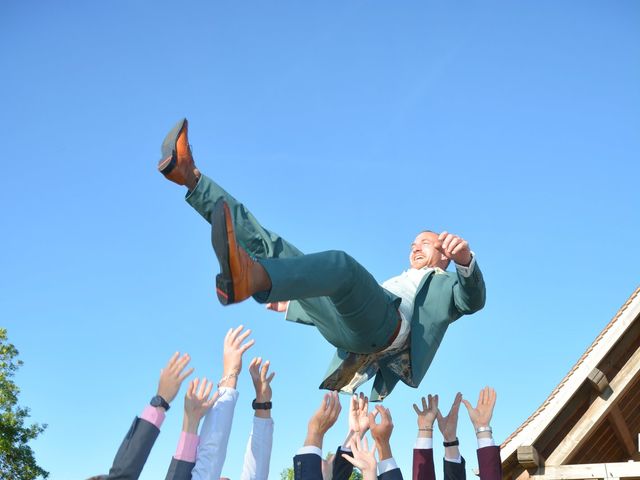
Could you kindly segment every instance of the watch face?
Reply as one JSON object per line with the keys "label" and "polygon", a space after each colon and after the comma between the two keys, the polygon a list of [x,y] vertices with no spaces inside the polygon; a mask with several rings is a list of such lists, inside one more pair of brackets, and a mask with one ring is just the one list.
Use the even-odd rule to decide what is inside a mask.
{"label": "watch face", "polygon": [[151,406],[156,407],[162,407],[166,409],[164,410],[168,410],[169,406],[167,402],[165,402],[163,398],[161,396],[157,395],[151,399],[150,404]]}

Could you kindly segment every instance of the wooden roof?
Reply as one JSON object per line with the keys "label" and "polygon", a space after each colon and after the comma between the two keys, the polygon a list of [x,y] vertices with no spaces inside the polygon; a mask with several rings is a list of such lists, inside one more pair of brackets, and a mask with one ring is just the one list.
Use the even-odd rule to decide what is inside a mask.
{"label": "wooden roof", "polygon": [[534,477],[538,480],[554,478],[562,479],[583,478],[640,477],[640,456],[638,452],[638,434],[640,430],[640,288],[638,288],[621,308],[560,383],[537,410],[505,440],[501,447],[504,479],[523,479]]}

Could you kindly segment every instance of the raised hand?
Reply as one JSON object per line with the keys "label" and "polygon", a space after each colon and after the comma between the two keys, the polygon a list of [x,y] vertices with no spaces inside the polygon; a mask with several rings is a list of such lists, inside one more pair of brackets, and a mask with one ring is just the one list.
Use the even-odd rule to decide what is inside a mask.
{"label": "raised hand", "polygon": [[272,397],[272,390],[270,384],[275,375],[275,371],[268,375],[268,371],[270,366],[270,361],[266,361],[262,364],[262,357],[252,358],[249,367],[249,372],[254,385],[256,396],[256,401],[260,403],[271,401]]}
{"label": "raised hand", "polygon": [[451,442],[456,440],[457,436],[457,430],[458,416],[461,400],[462,402],[462,394],[458,392],[455,398],[451,408],[447,416],[443,417],[442,413],[438,410],[437,414],[438,426],[444,438],[445,442]]}
{"label": "raised hand", "polygon": [[[418,427],[420,432],[432,432],[433,428],[433,424],[439,411],[438,408],[438,404],[439,398],[437,394],[432,396],[430,393],[427,397],[428,401],[423,397],[421,398],[422,408],[421,410],[416,404],[413,404],[413,408],[417,415],[417,419]],[[432,435],[425,434],[419,436],[424,436],[431,437]]]}
{"label": "raised hand", "polygon": [[[394,426],[389,409],[387,409],[379,405],[375,406],[375,412],[371,412],[369,415],[369,425],[372,436],[375,440],[380,458],[381,461],[391,457],[390,439]],[[380,413],[380,424],[376,423],[375,416]]]}
{"label": "raised hand", "polygon": [[184,408],[183,431],[196,434],[200,420],[215,403],[218,398],[218,392],[216,391],[211,395],[213,383],[205,378],[200,381],[197,377],[190,382],[184,401]]}
{"label": "raised hand", "polygon": [[335,424],[341,410],[341,406],[339,401],[337,392],[333,391],[325,394],[321,405],[308,422],[308,430],[304,445],[313,445],[322,448],[322,444],[325,433]]}
{"label": "raised hand", "polygon": [[459,265],[464,266],[468,266],[471,262],[472,257],[470,248],[468,242],[459,236],[444,231],[438,235],[438,240],[442,244],[437,249],[442,252],[445,256]]}
{"label": "raised hand", "polygon": [[475,408],[465,399],[462,400],[469,414],[470,419],[476,430],[481,427],[488,427],[490,423],[497,398],[495,390],[492,388],[487,386],[480,391],[477,404]]}
{"label": "raised hand", "polygon": [[351,397],[349,415],[349,427],[351,432],[358,433],[360,437],[364,436],[369,429],[368,397],[361,392],[358,396],[355,394]]}
{"label": "raised hand", "polygon": [[377,464],[374,452],[376,448],[376,444],[375,441],[370,451],[368,445],[367,437],[361,438],[357,436],[352,440],[351,446],[353,457],[343,454],[342,457],[361,470],[364,480],[373,480],[377,479]]}
{"label": "raised hand", "polygon": [[237,378],[242,368],[242,355],[255,343],[253,339],[243,343],[251,333],[251,329],[242,332],[244,327],[241,324],[239,327],[230,329],[226,335],[224,340],[223,357],[223,377],[218,386],[235,388],[237,382]]}
{"label": "raised hand", "polygon": [[161,371],[157,392],[157,395],[161,396],[167,403],[171,403],[177,394],[183,380],[191,374],[195,369],[191,368],[184,373],[184,370],[190,360],[190,356],[186,353],[180,357],[180,353],[176,352],[172,356],[165,367]]}

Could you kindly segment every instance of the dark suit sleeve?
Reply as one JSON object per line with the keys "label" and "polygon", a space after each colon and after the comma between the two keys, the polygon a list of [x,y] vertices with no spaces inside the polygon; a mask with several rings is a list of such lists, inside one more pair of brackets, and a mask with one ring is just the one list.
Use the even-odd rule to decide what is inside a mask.
{"label": "dark suit sleeve", "polygon": [[294,466],[294,476],[295,480],[323,480],[322,475],[321,460],[322,460],[320,456],[316,454],[311,453],[309,454],[296,455],[293,460]]}
{"label": "dark suit sleeve", "polygon": [[378,480],[403,480],[403,476],[402,476],[400,468],[396,468],[394,469],[386,472],[381,475],[378,476]]}
{"label": "dark suit sleeve", "polygon": [[466,480],[466,472],[465,461],[463,457],[460,463],[448,461],[444,458],[443,462],[444,480]]}
{"label": "dark suit sleeve", "polygon": [[486,298],[486,291],[483,276],[477,263],[476,263],[469,277],[465,277],[457,273],[457,282],[453,288],[453,299],[456,310],[461,314],[471,314],[480,310],[484,307]]}
{"label": "dark suit sleeve", "polygon": [[435,472],[433,458],[433,451],[432,447],[427,449],[413,449],[413,463],[412,476],[413,480],[435,480]]}
{"label": "dark suit sleeve", "polygon": [[342,457],[343,453],[353,458],[353,454],[349,452],[342,451],[339,446],[334,457],[333,468],[333,480],[348,480],[351,475],[353,471],[353,465],[347,460]]}
{"label": "dark suit sleeve", "polygon": [[195,462],[189,462],[182,460],[177,460],[176,458],[172,458],[165,480],[190,480],[192,471],[195,465]]}
{"label": "dark suit sleeve", "polygon": [[136,417],[133,422],[122,443],[115,457],[107,478],[110,480],[134,480],[138,479],[150,452],[160,431],[157,427],[149,422]]}
{"label": "dark suit sleeve", "polygon": [[500,448],[497,446],[488,446],[477,450],[478,461],[479,465],[479,472],[480,480],[502,480],[502,468],[500,456]]}

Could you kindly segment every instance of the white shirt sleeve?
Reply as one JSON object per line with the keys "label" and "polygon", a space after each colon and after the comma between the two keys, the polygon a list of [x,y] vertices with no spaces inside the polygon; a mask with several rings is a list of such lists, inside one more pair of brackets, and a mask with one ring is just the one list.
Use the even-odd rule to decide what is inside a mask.
{"label": "white shirt sleeve", "polygon": [[238,397],[238,391],[232,388],[220,388],[220,396],[214,405],[205,416],[200,434],[200,441],[197,451],[195,466],[192,471],[192,480],[216,480],[220,478],[226,455],[235,407]]}
{"label": "white shirt sleeve", "polygon": [[319,447],[311,445],[307,446],[304,446],[299,449],[298,450],[296,454],[296,455],[311,454],[315,454],[321,457],[322,459],[322,451]]}
{"label": "white shirt sleeve", "polygon": [[393,457],[378,462],[377,467],[378,471],[378,475],[382,475],[382,474],[392,470],[398,468],[397,464]]}
{"label": "white shirt sleeve", "polygon": [[417,437],[415,442],[414,449],[432,449],[433,447],[433,438],[421,437]]}
{"label": "white shirt sleeve", "polygon": [[270,458],[272,449],[274,423],[271,418],[263,418],[254,416],[252,429],[245,452],[243,468],[241,475],[241,480],[267,480],[269,471]]}
{"label": "white shirt sleeve", "polygon": [[476,262],[475,259],[475,255],[472,251],[471,254],[472,256],[470,264],[468,266],[464,266],[456,264],[455,265],[456,269],[459,275],[466,278],[472,275]]}
{"label": "white shirt sleeve", "polygon": [[485,437],[483,438],[477,438],[478,445],[478,449],[490,446],[495,446],[495,442],[493,438],[494,437]]}

